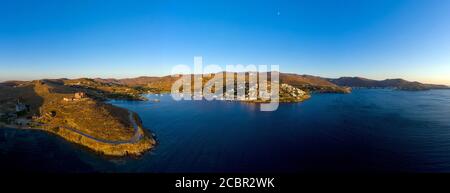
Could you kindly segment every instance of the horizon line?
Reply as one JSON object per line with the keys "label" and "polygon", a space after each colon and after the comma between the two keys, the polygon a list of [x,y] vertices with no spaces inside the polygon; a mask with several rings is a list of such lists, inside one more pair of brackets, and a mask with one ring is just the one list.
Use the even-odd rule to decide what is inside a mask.
{"label": "horizon line", "polygon": [[[16,79],[4,80],[0,80],[0,83],[4,83],[18,81],[30,81],[43,80],[47,79],[50,80],[67,79],[71,80],[76,79],[81,79],[85,78],[90,79],[116,79],[114,80],[129,79],[147,77],[154,77],[159,78],[169,76],[173,76],[169,74],[167,75],[138,75],[127,77],[121,77],[123,78],[116,77],[94,76],[84,76],[78,77],[80,76],[68,78],[71,76],[66,77],[50,78],[41,78],[33,79],[35,78],[27,79]],[[356,75],[352,76],[348,76],[330,77],[321,76],[309,74],[303,74],[292,72],[284,72],[278,71],[279,73],[290,74],[300,75],[313,76],[326,79],[352,78],[362,78],[370,80],[379,81],[397,79],[401,79],[410,82],[418,82],[424,84],[429,84],[450,86],[450,84],[446,83],[432,83],[422,82],[415,80],[411,80],[399,77],[387,77],[383,79],[374,79]],[[244,73],[253,72],[251,71],[245,71]],[[220,73],[218,72],[211,72],[212,74],[216,73]],[[226,71],[222,71],[222,73],[228,72]],[[207,74],[209,73],[204,73],[201,75]],[[238,72],[232,72],[235,73],[240,73]],[[270,71],[265,71],[268,72]],[[242,73],[244,72],[239,72]],[[192,74],[194,73],[189,73]],[[180,75],[182,74],[177,74]]]}

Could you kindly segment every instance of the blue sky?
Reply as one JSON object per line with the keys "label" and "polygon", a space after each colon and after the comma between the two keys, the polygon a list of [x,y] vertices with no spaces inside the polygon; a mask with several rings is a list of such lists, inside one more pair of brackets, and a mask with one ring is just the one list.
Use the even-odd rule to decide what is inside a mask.
{"label": "blue sky", "polygon": [[118,78],[169,74],[173,66],[180,64],[192,65],[194,56],[202,56],[205,64],[215,64],[224,66],[228,64],[279,64],[280,71],[329,77],[350,76],[361,76],[375,79],[398,78],[434,83],[450,84],[450,0],[363,0],[259,1],[217,0],[202,1],[164,0],[157,1],[79,0],[38,0],[34,1],[14,0],[0,0],[0,80],[69,77],[113,77]]}

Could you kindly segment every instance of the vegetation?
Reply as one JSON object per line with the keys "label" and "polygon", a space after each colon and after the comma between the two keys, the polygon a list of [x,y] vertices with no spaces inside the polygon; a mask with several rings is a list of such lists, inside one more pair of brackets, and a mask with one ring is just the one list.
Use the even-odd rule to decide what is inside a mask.
{"label": "vegetation", "polygon": [[132,87],[124,85],[111,82],[104,82],[86,78],[81,79],[65,80],[62,81],[63,84],[83,91],[88,93],[92,96],[98,99],[109,99],[134,100],[145,100],[145,98],[141,97],[141,94],[148,91],[142,87]]}

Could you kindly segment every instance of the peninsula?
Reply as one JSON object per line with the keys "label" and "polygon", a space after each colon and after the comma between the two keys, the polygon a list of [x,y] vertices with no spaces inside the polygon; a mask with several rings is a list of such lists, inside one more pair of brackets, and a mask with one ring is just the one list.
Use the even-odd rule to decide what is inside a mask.
{"label": "peninsula", "polygon": [[116,85],[109,85],[95,82],[88,79],[70,80],[61,79],[57,80],[42,80],[25,82],[19,81],[2,83],[0,87],[0,122],[6,127],[11,127],[23,129],[34,129],[43,130],[60,136],[67,140],[86,147],[102,154],[112,156],[139,155],[150,149],[155,145],[155,141],[151,135],[144,129],[138,115],[121,108],[103,102],[108,98],[114,98],[134,100],[139,100],[135,90]]}

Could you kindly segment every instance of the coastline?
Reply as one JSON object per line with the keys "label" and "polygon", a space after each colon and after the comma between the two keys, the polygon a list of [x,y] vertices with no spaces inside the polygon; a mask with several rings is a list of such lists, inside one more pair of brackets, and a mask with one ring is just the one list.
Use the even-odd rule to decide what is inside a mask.
{"label": "coastline", "polygon": [[107,156],[119,157],[128,156],[139,156],[143,154],[151,149],[156,145],[156,141],[153,137],[151,133],[145,130],[142,126],[142,124],[137,114],[130,112],[130,118],[135,128],[135,136],[127,141],[111,141],[99,139],[93,137],[83,133],[70,128],[59,127],[57,128],[39,128],[14,125],[9,125],[5,124],[1,125],[2,128],[6,128],[26,130],[33,130],[44,131],[62,138],[68,141],[84,147],[94,152]]}

